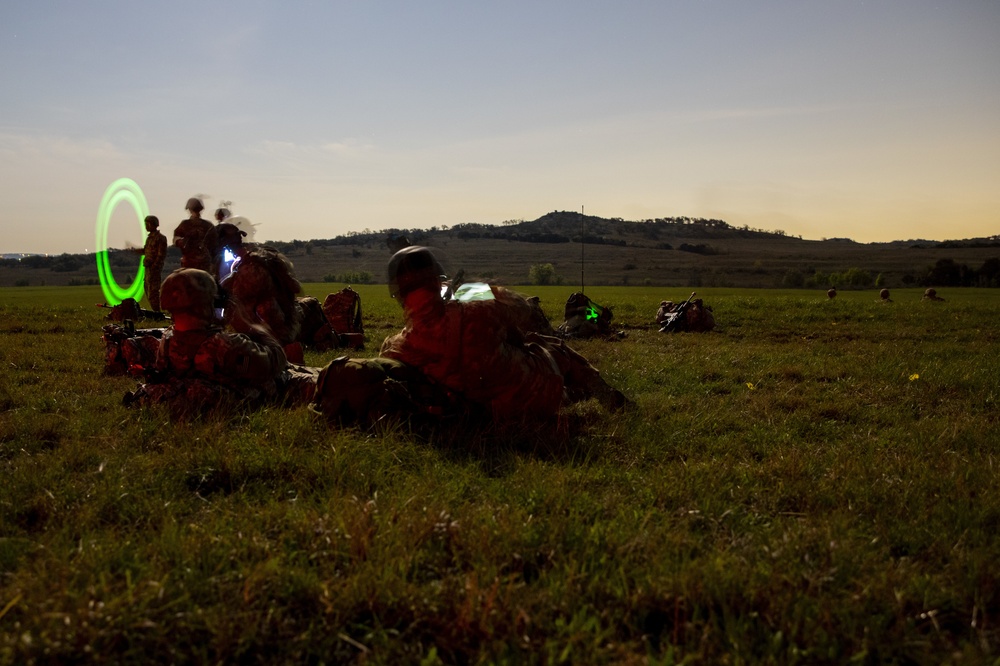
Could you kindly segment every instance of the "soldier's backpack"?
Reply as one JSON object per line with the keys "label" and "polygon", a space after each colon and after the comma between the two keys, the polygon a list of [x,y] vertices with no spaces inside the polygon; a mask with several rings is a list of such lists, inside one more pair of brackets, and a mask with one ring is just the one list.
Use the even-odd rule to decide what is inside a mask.
{"label": "soldier's backpack", "polygon": [[346,287],[340,291],[329,294],[324,301],[322,308],[331,327],[339,334],[346,334],[350,333],[363,334],[362,311],[360,295],[350,287]]}
{"label": "soldier's backpack", "polygon": [[695,294],[693,292],[689,299],[679,304],[668,301],[661,302],[656,318],[656,322],[660,327],[660,332],[708,332],[715,328],[715,322],[712,307],[704,305],[703,300],[694,298]]}
{"label": "soldier's backpack", "polygon": [[297,341],[308,347],[321,351],[325,351],[342,346],[335,332],[330,325],[319,301],[313,297],[304,297],[297,299],[297,306],[301,313],[301,325]]}
{"label": "soldier's backpack", "polygon": [[557,329],[560,336],[566,338],[584,338],[599,335],[610,335],[614,333],[611,328],[611,323],[613,315],[611,310],[594,302],[582,292],[574,292],[567,300],[564,312],[564,321]]}

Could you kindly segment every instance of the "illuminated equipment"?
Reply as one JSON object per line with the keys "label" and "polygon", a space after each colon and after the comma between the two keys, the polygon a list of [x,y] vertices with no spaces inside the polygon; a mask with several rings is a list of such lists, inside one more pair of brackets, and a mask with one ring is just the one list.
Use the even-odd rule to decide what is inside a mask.
{"label": "illuminated equipment", "polygon": [[218,270],[218,279],[220,284],[229,279],[235,271],[237,266],[241,262],[241,257],[235,255],[229,247],[224,247],[222,254],[222,258]]}
{"label": "illuminated equipment", "polygon": [[142,299],[145,269],[141,260],[134,280],[131,286],[125,289],[119,286],[112,275],[107,248],[108,227],[111,216],[118,204],[124,201],[130,204],[137,215],[141,233],[145,235],[144,218],[149,215],[148,204],[140,188],[132,179],[120,178],[112,183],[105,192],[100,204],[97,217],[95,246],[98,275],[106,302],[116,306],[126,299],[131,298],[138,302]]}
{"label": "illuminated equipment", "polygon": [[451,296],[452,299],[464,302],[491,300],[495,299],[493,292],[489,284],[485,283],[464,283],[457,288]]}

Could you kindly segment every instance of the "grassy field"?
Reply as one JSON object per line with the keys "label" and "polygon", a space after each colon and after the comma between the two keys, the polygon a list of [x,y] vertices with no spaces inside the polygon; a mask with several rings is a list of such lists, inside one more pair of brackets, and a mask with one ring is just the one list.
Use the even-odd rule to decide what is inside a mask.
{"label": "grassy field", "polygon": [[[330,430],[304,409],[259,411],[228,418],[173,426],[161,411],[128,411],[119,402],[134,380],[104,377],[99,289],[21,287],[0,292],[0,664],[47,663],[780,663],[1000,663],[1000,409],[1000,290],[948,290],[945,302],[922,302],[919,290],[893,290],[893,303],[880,304],[874,292],[845,292],[831,302],[821,292],[699,289],[719,324],[714,333],[662,335],[650,324],[660,299],[685,299],[689,289],[588,288],[587,295],[612,308],[626,339],[573,345],[638,404],[632,413],[612,415],[587,402],[569,413],[570,435],[557,441],[476,434],[425,441],[396,428],[372,433]],[[382,287],[362,287],[369,356],[401,323],[401,313]],[[555,324],[571,288],[534,288]],[[339,285],[309,284],[306,291],[321,297]],[[309,354],[306,362],[321,366],[337,354]]]}

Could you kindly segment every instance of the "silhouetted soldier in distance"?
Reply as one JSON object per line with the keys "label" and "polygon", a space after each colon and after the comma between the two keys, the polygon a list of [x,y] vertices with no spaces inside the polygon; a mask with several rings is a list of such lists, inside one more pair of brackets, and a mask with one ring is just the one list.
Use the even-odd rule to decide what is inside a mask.
{"label": "silhouetted soldier in distance", "polygon": [[215,225],[207,220],[202,219],[200,213],[205,208],[200,199],[192,197],[187,201],[185,209],[189,211],[189,218],[183,221],[174,229],[173,244],[182,251],[181,266],[185,268],[195,268],[209,272],[213,272],[213,262],[217,248],[217,234]]}
{"label": "silhouetted soldier in distance", "polygon": [[144,286],[144,291],[153,311],[160,312],[160,292],[163,266],[165,262],[167,250],[167,238],[158,230],[159,222],[157,216],[149,215],[144,220],[147,236],[143,248],[137,248],[132,251],[143,255],[143,265],[145,269]]}

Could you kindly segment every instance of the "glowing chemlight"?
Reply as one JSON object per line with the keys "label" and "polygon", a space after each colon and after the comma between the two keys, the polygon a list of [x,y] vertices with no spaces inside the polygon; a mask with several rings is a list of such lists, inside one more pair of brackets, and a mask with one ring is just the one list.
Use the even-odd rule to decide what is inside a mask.
{"label": "glowing chemlight", "polygon": [[121,288],[113,277],[108,259],[107,244],[108,227],[112,213],[120,202],[124,201],[130,204],[138,217],[141,233],[145,235],[144,220],[149,214],[148,204],[141,189],[132,179],[120,178],[112,183],[105,192],[98,211],[96,229],[96,258],[98,274],[107,304],[117,305],[128,297],[140,302],[143,295],[144,267],[141,261],[132,285],[126,289]]}

